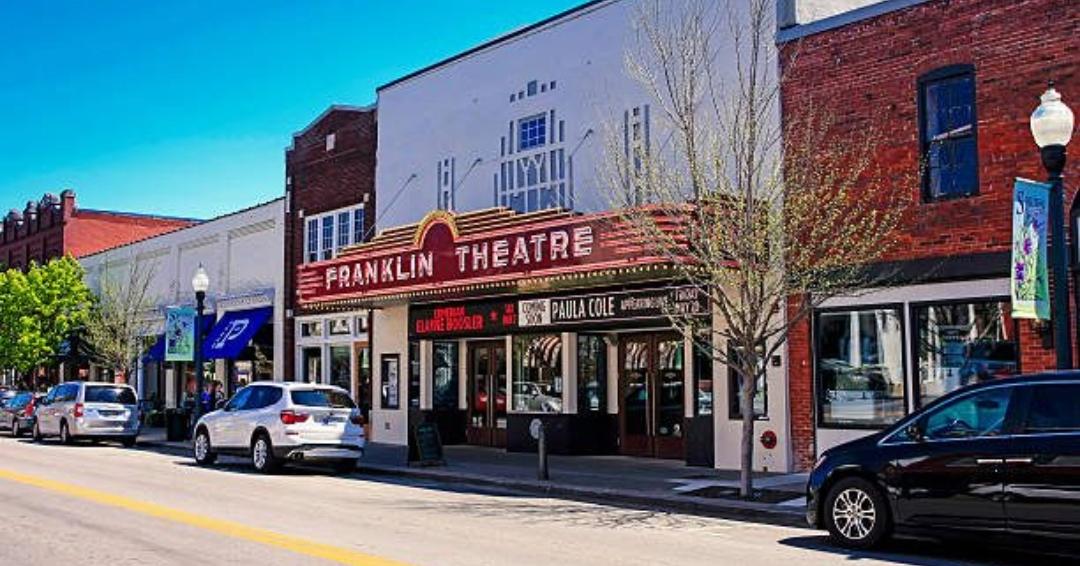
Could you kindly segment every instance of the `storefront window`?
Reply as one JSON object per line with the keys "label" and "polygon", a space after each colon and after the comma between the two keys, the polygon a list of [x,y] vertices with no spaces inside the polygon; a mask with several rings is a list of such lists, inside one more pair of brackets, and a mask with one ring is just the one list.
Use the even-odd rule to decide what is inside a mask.
{"label": "storefront window", "polygon": [[880,427],[893,423],[905,414],[905,395],[903,371],[903,338],[900,310],[896,308],[878,308],[851,311],[822,313],[818,320],[816,358],[816,373],[818,382],[819,414],[823,425],[845,427]]}
{"label": "storefront window", "polygon": [[913,308],[916,328],[916,357],[918,364],[918,403],[922,406],[951,391],[968,384],[1018,372],[1018,350],[1008,303],[992,301],[937,305],[920,305]]}
{"label": "storefront window", "polygon": [[421,370],[420,372],[420,341],[409,341],[409,371],[408,394],[408,404],[409,408],[420,409]]}
{"label": "storefront window", "polygon": [[713,402],[714,398],[713,387],[713,359],[711,353],[704,348],[694,345],[694,377],[696,396],[696,408],[695,415],[700,416],[713,415]]}
{"label": "storefront window", "polygon": [[329,321],[329,334],[332,336],[347,336],[351,334],[350,322],[350,318],[340,318],[338,319],[333,319]]}
{"label": "storefront window", "polygon": [[300,324],[300,333],[301,337],[320,337],[323,335],[322,322],[306,322]]}
{"label": "storefront window", "polygon": [[459,356],[458,342],[433,342],[433,394],[432,405],[433,409],[453,410],[458,408],[459,400],[459,374],[458,370]]}
{"label": "storefront window", "polygon": [[330,360],[330,384],[341,388],[351,393],[351,373],[350,346],[332,346],[329,348]]}
{"label": "storefront window", "polygon": [[521,412],[562,413],[563,380],[561,370],[562,341],[560,334],[546,334],[544,335],[527,335],[515,336],[513,340],[513,353],[514,365],[512,389],[513,393],[513,410]]}
{"label": "storefront window", "polygon": [[578,346],[578,414],[605,412],[606,408],[607,356],[607,347],[603,337],[596,335],[579,335],[577,340]]}
{"label": "storefront window", "polygon": [[302,351],[302,381],[306,383],[321,383],[322,365],[321,348],[315,348],[304,348]]}
{"label": "storefront window", "polygon": [[[734,367],[728,366],[729,420],[742,420],[742,390],[744,379]],[[753,410],[756,419],[763,420],[768,419],[768,390],[766,377],[763,373],[755,378],[755,391],[753,401]],[[729,345],[728,352],[728,359],[734,363],[738,361],[738,351],[734,345]],[[758,353],[759,359],[758,370],[763,371],[765,363],[763,347],[758,347]]]}

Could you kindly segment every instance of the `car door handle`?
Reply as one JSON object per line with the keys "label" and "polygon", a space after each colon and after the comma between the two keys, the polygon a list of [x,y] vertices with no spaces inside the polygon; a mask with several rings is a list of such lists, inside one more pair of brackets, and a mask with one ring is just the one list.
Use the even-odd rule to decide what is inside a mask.
{"label": "car door handle", "polygon": [[975,462],[977,465],[982,466],[999,465],[1005,462],[1004,460],[999,458],[976,458]]}
{"label": "car door handle", "polygon": [[1015,458],[1006,458],[1004,461],[1006,465],[1030,465],[1034,463],[1034,458],[1030,457],[1019,457]]}

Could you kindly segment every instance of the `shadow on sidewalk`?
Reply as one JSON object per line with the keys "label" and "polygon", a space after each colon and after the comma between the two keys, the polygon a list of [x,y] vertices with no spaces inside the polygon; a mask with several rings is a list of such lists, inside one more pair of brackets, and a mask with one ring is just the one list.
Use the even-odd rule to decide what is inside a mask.
{"label": "shadow on sidewalk", "polygon": [[781,540],[780,544],[792,547],[843,556],[847,561],[859,561],[874,560],[892,564],[901,564],[913,566],[970,566],[977,564],[1000,566],[1028,566],[1036,564],[1040,566],[1075,566],[1080,560],[1080,555],[1068,549],[1062,550],[1060,554],[1039,554],[1023,551],[1005,543],[989,543],[985,540],[954,540],[942,541],[914,538],[895,538],[884,545],[880,550],[868,551],[849,550],[833,545],[825,534],[814,536],[802,536]]}

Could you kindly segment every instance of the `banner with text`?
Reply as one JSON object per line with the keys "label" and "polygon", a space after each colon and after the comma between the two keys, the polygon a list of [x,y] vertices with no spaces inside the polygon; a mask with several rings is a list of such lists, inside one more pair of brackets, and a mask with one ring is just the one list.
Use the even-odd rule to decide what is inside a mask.
{"label": "banner with text", "polygon": [[1050,185],[1016,178],[1014,190],[1011,285],[1012,318],[1050,319],[1050,302],[1047,251],[1049,204]]}
{"label": "banner with text", "polygon": [[165,361],[194,361],[195,332],[195,323],[196,313],[195,309],[188,307],[182,308],[171,308],[166,310],[165,353]]}

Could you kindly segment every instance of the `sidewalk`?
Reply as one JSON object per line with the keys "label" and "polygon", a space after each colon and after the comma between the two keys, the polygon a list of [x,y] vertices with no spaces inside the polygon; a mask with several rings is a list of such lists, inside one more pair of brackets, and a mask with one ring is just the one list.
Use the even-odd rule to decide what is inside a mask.
{"label": "sidewalk", "polygon": [[[444,451],[446,465],[433,467],[412,467],[407,465],[407,447],[371,443],[360,461],[358,474],[394,476],[441,482],[486,486],[577,500],[630,507],[694,513],[804,527],[803,511],[806,474],[759,474],[754,481],[760,496],[754,502],[737,499],[739,471],[689,467],[678,461],[612,456],[549,456],[549,481],[537,480],[538,461],[536,453],[509,453],[499,449],[471,446],[445,446]],[[139,437],[139,445],[164,447],[176,453],[190,454],[190,442],[166,442],[164,429],[146,429]]]}

